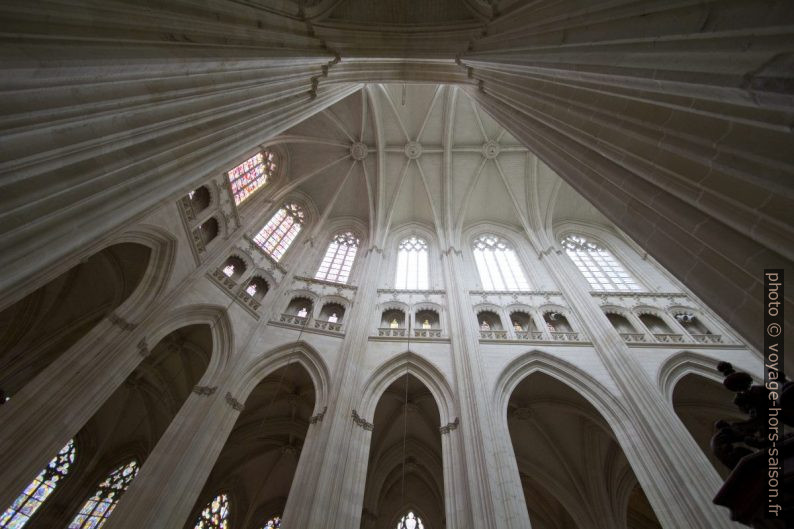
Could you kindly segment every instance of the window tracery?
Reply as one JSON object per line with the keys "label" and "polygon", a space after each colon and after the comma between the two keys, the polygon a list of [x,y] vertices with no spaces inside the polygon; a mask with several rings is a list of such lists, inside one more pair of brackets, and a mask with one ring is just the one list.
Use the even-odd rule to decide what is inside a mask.
{"label": "window tracery", "polygon": [[136,460],[132,460],[127,463],[113,470],[104,481],[100,483],[96,492],[88,499],[74,519],[69,525],[67,529],[97,529],[103,526],[116,506],[121,496],[138,473],[139,465]]}
{"label": "window tracery", "polygon": [[275,174],[276,168],[276,163],[275,154],[270,151],[264,151],[256,154],[228,172],[228,176],[234,197],[235,204],[240,204],[248,197],[258,189],[266,184],[268,180]]}
{"label": "window tracery", "polygon": [[482,284],[484,290],[493,290],[498,291],[507,290],[512,291],[529,290],[529,285],[514,250],[507,241],[495,235],[486,234],[479,237],[474,241],[473,252]]}
{"label": "window tracery", "polygon": [[297,236],[301,229],[305,216],[303,209],[295,203],[288,203],[276,212],[270,220],[254,238],[254,242],[258,245],[269,255],[277,261],[279,261]]}
{"label": "window tracery", "polygon": [[604,248],[580,235],[568,235],[560,241],[563,248],[588,282],[592,290],[605,291],[639,291],[643,289],[628,273],[610,251]]}
{"label": "window tracery", "polygon": [[12,504],[0,517],[0,529],[21,529],[50,495],[58,484],[70,471],[76,456],[76,449],[74,441],[70,440],[40,473],[15,500]]}
{"label": "window tracery", "polygon": [[428,246],[426,240],[413,236],[399,242],[397,264],[395,279],[395,288],[406,290],[424,290],[428,289]]}
{"label": "window tracery", "polygon": [[347,283],[348,278],[354,262],[360,241],[356,235],[351,232],[344,232],[334,236],[326,251],[325,255],[315,276],[316,279],[329,281],[339,283]]}
{"label": "window tracery", "polygon": [[424,526],[420,518],[412,513],[414,512],[410,512],[401,518],[400,522],[398,522],[397,529],[424,529]]}
{"label": "window tracery", "polygon": [[194,529],[229,529],[229,513],[230,503],[227,494],[219,494],[203,509],[195,526]]}

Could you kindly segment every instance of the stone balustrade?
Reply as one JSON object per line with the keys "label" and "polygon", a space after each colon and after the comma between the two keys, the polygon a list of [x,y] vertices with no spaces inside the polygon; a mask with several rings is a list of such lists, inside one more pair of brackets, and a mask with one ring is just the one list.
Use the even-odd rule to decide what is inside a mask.
{"label": "stone balustrade", "polygon": [[420,338],[440,338],[442,333],[440,329],[414,329],[414,336]]}
{"label": "stone balustrade", "polygon": [[407,337],[407,330],[404,328],[378,328],[378,336],[383,337]]}
{"label": "stone balustrade", "polygon": [[691,334],[691,338],[697,343],[712,344],[720,344],[724,343],[721,335],[717,334]]}
{"label": "stone balustrade", "polygon": [[556,341],[575,342],[579,341],[579,332],[550,332],[552,340]]}
{"label": "stone balustrade", "polygon": [[324,320],[314,320],[314,328],[324,330],[332,331],[337,332],[341,332],[342,323],[336,322],[331,322]]}
{"label": "stone balustrade", "polygon": [[653,335],[657,342],[664,343],[684,343],[683,335],[679,334],[667,333],[655,333]]}
{"label": "stone balustrade", "polygon": [[508,340],[508,332],[505,330],[480,330],[480,339],[503,340]]}
{"label": "stone balustrade", "polygon": [[647,336],[643,333],[620,333],[620,335],[626,343],[647,343]]}

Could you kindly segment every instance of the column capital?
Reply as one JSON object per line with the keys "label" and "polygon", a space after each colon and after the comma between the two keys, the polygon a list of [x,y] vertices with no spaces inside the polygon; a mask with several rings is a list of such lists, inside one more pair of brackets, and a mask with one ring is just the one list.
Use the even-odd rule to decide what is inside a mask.
{"label": "column capital", "polygon": [[359,426],[368,431],[372,431],[374,427],[373,424],[360,417],[355,409],[353,409],[351,415],[354,423]]}

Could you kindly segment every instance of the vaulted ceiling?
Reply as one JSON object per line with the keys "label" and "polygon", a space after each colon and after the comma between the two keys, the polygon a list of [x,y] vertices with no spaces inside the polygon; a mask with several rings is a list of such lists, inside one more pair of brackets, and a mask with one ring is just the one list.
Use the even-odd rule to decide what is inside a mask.
{"label": "vaulted ceiling", "polygon": [[436,233],[442,244],[455,243],[469,226],[484,223],[495,223],[531,233],[544,231],[556,221],[569,220],[608,225],[605,218],[476,104],[463,89],[453,85],[407,84],[370,84],[336,104],[294,127],[275,139],[288,152],[287,189],[297,189],[310,197],[324,220],[344,218],[355,219],[368,227],[371,239],[379,245],[392,229],[410,223],[417,223]]}

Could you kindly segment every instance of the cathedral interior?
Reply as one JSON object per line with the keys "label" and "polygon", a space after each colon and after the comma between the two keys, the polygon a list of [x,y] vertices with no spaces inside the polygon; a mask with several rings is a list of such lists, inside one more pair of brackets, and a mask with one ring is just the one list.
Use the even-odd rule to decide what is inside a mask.
{"label": "cathedral interior", "polygon": [[[764,383],[764,269],[794,275],[794,7],[786,0],[6,0],[0,9],[0,529],[649,529],[784,528],[787,521],[743,517],[718,500],[758,447],[726,455],[720,436],[748,420],[728,379]],[[794,328],[791,294],[779,304],[785,327]],[[794,361],[781,355],[781,371]]]}

